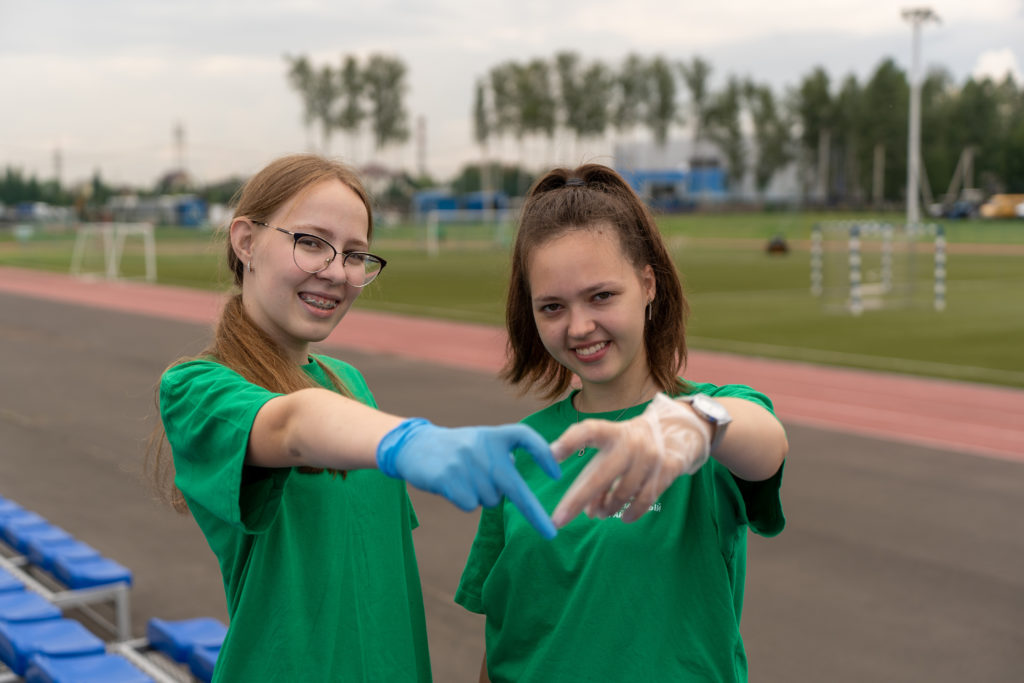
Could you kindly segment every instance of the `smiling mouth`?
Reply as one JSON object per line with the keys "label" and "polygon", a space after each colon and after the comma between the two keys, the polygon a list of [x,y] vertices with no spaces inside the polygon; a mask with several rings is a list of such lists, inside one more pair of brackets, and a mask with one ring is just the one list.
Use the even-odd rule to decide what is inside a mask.
{"label": "smiling mouth", "polygon": [[609,342],[605,341],[582,347],[578,347],[573,350],[578,357],[585,359],[596,354],[608,346]]}
{"label": "smiling mouth", "polygon": [[321,310],[332,310],[338,307],[340,301],[312,294],[305,292],[299,294],[300,299],[307,304]]}

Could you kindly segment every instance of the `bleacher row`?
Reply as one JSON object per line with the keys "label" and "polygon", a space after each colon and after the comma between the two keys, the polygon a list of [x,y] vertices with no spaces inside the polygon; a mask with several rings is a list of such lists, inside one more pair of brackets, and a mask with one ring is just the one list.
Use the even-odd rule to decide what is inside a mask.
{"label": "bleacher row", "polygon": [[[130,604],[131,570],[101,554],[98,550],[74,538],[69,532],[0,495],[0,683],[22,681],[32,683],[181,683],[210,681],[226,628],[219,620],[208,617],[180,620],[149,619],[144,638],[132,638]],[[70,618],[64,610],[72,610],[82,618]]]}

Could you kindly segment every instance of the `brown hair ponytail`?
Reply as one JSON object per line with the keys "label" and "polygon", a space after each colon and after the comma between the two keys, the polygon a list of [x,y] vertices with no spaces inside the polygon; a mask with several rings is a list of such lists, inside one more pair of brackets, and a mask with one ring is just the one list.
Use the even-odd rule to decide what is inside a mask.
{"label": "brown hair ponytail", "polygon": [[[200,355],[210,357],[235,371],[250,382],[277,393],[289,393],[318,385],[290,359],[286,357],[279,347],[244,311],[241,294],[234,294],[227,301],[215,330],[214,343]],[[314,359],[326,373],[337,391],[351,397],[350,393],[338,377],[325,365],[318,360]]]}
{"label": "brown hair ponytail", "polygon": [[536,388],[545,399],[557,398],[569,388],[573,374],[548,354],[541,340],[534,321],[527,267],[531,253],[548,241],[571,230],[587,230],[604,223],[613,227],[630,262],[638,269],[650,264],[655,276],[657,294],[651,305],[652,322],[644,326],[644,341],[651,376],[661,390],[671,394],[684,390],[688,385],[677,377],[687,358],[685,334],[688,306],[676,268],[649,209],[623,178],[611,168],[597,164],[588,164],[575,169],[556,168],[541,177],[528,192],[521,213],[513,251],[510,281],[506,304],[507,360],[501,374],[504,379],[526,391]]}

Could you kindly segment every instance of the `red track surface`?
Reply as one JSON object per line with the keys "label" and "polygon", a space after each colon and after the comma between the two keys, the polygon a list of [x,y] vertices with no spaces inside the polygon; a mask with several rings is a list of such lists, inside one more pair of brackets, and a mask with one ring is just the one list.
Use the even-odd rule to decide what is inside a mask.
{"label": "red track surface", "polygon": [[[750,384],[773,398],[777,413],[784,421],[968,453],[1024,462],[1024,391],[977,384],[929,379],[693,350],[686,375],[691,380]],[[389,354],[494,373],[503,363],[505,336],[501,328],[353,310],[324,344],[368,352]],[[21,295],[211,325],[224,297],[214,293],[141,283],[85,280],[63,275],[0,267],[0,290]]]}

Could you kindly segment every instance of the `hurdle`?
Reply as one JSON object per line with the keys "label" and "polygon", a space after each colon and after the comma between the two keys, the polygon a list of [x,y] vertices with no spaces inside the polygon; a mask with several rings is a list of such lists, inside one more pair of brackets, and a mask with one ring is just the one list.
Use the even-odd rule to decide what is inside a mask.
{"label": "hurdle", "polygon": [[942,225],[937,225],[936,229],[934,259],[934,282],[933,287],[934,307],[936,311],[941,311],[945,310],[946,304],[946,242],[944,229]]}
{"label": "hurdle", "polygon": [[[812,228],[810,254],[810,291],[813,297],[824,299],[829,292],[835,293],[841,286],[826,281],[826,251],[835,251],[836,241],[826,241],[825,231],[837,233],[844,237],[846,279],[842,286],[846,302],[840,308],[855,316],[863,314],[865,310],[883,308],[897,291],[894,272],[895,236],[900,235],[901,255],[910,260],[911,265],[900,274],[909,279],[909,289],[913,289],[917,275],[913,263],[913,254],[918,248],[917,241],[920,236],[932,236],[933,261],[930,305],[937,313],[946,309],[946,244],[944,228],[940,225],[896,226],[875,221],[833,221],[815,224]],[[879,259],[877,277],[868,282],[865,276],[864,239],[871,236],[878,243]]]}

